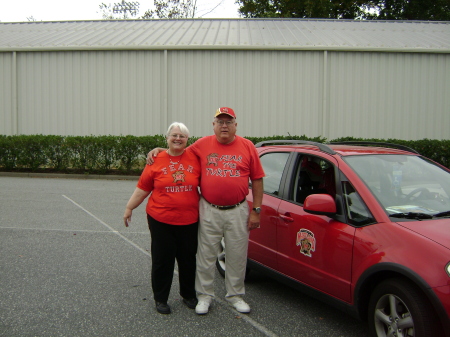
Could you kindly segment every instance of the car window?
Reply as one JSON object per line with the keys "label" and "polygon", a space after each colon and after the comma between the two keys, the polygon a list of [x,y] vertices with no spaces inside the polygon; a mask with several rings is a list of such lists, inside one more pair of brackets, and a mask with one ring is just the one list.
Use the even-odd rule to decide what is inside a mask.
{"label": "car window", "polygon": [[389,215],[393,214],[413,212],[433,215],[450,210],[450,173],[429,161],[417,156],[407,155],[379,155],[351,156],[344,159],[354,170],[372,192]]}
{"label": "car window", "polygon": [[264,191],[271,194],[278,195],[282,176],[287,161],[289,157],[290,152],[273,152],[261,156],[260,160],[265,172],[265,176],[263,179],[264,187]]}
{"label": "car window", "polygon": [[303,155],[295,172],[294,183],[294,187],[292,195],[292,200],[302,204],[308,195],[321,193],[324,194],[329,194],[334,198],[336,193],[334,165],[327,161],[319,157],[307,155]]}
{"label": "car window", "polygon": [[375,223],[375,220],[365,204],[362,200],[360,196],[349,182],[345,181],[343,183],[343,193],[347,214],[348,220],[351,225],[360,226]]}

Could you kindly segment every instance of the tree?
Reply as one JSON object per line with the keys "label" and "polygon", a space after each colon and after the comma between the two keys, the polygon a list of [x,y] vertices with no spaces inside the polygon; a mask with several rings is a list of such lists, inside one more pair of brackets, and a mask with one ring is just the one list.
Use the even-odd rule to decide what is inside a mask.
{"label": "tree", "polygon": [[101,11],[103,20],[118,19],[128,19],[130,16],[139,19],[166,18],[172,19],[183,18],[194,18],[196,11],[196,4],[197,0],[154,0],[155,10],[146,10],[142,17],[136,17],[139,11],[140,4],[138,1],[134,2],[129,2],[122,0],[122,3],[108,4],[102,3],[99,7]]}
{"label": "tree", "polygon": [[363,18],[366,9],[372,1],[368,0],[298,0],[294,1],[290,0],[237,0],[237,3],[240,4],[239,12],[245,17],[250,18],[275,17],[288,18],[323,18],[348,19]]}
{"label": "tree", "polygon": [[119,19],[128,19],[129,16],[134,17],[138,15],[140,3],[138,2],[129,2],[122,0],[121,3],[108,4],[102,3],[99,7],[102,12],[102,17],[104,20]]}
{"label": "tree", "polygon": [[382,0],[377,1],[376,8],[379,14],[377,19],[390,20],[426,20],[443,21],[450,20],[450,0]]}
{"label": "tree", "polygon": [[320,18],[343,19],[369,19],[392,20],[450,20],[450,0],[236,0],[240,6],[239,11],[245,18],[268,18],[272,17],[289,18]]}
{"label": "tree", "polygon": [[196,0],[154,0],[155,10],[147,10],[142,17],[142,19],[161,18],[175,19],[178,18],[194,18],[197,7],[196,9]]}

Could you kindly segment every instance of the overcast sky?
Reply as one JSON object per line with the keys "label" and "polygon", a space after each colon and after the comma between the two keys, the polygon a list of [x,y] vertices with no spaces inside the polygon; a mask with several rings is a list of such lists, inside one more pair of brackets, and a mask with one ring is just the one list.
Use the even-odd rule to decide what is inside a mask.
{"label": "overcast sky", "polygon": [[[0,22],[13,22],[28,21],[27,18],[32,16],[36,21],[54,21],[77,20],[99,20],[103,18],[99,6],[102,2],[108,4],[120,3],[122,0],[25,0],[0,0]],[[239,18],[237,13],[238,5],[234,4],[235,0],[197,0],[197,13],[196,17],[211,18]],[[147,9],[153,9],[153,0],[138,0],[140,4],[140,10],[139,15],[143,15]]]}

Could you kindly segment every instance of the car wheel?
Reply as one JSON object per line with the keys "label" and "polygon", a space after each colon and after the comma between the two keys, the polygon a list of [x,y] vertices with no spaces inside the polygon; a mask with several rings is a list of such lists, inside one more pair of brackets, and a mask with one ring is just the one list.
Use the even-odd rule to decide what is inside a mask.
{"label": "car wheel", "polygon": [[424,337],[439,336],[440,327],[439,323],[435,317],[434,311],[426,298],[412,283],[402,279],[391,279],[381,282],[375,289],[371,297],[369,304],[368,317],[370,330],[373,336],[382,337],[390,336],[407,337],[407,336]]}
{"label": "car wheel", "polygon": [[[218,255],[216,262],[216,266],[218,270],[218,271],[222,277],[225,277],[225,270],[226,272],[225,262],[226,258],[225,257],[225,243],[224,238],[222,238],[221,243],[220,253]],[[249,274],[250,270],[249,268],[246,268],[245,278],[247,278],[248,274]]]}

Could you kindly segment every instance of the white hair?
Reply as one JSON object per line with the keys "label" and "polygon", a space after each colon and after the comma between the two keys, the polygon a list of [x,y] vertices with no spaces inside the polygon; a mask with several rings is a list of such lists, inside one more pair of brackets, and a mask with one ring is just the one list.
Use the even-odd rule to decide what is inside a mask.
{"label": "white hair", "polygon": [[173,122],[168,128],[166,135],[167,136],[169,136],[173,128],[177,127],[179,128],[181,133],[189,138],[190,134],[188,129],[183,123],[179,122]]}

